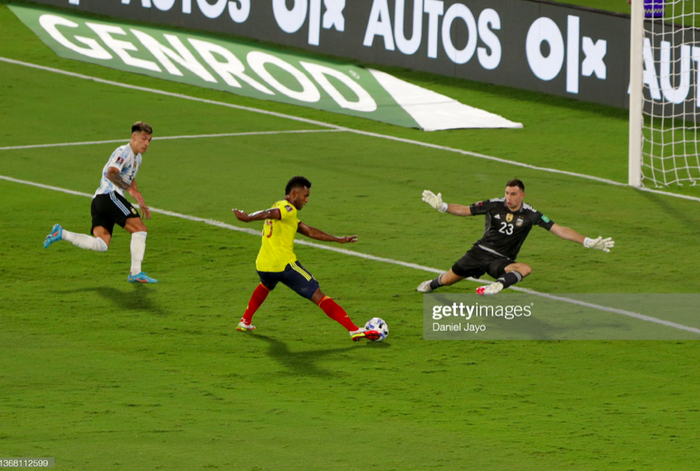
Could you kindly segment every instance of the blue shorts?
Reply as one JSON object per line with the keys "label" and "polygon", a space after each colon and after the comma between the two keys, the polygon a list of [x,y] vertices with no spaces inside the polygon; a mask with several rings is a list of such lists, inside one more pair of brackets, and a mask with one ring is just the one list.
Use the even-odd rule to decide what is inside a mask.
{"label": "blue shorts", "polygon": [[267,272],[257,271],[261,282],[268,290],[273,290],[280,281],[301,296],[310,300],[319,287],[319,283],[309,272],[305,270],[299,262],[295,261],[287,265],[284,271],[280,272]]}

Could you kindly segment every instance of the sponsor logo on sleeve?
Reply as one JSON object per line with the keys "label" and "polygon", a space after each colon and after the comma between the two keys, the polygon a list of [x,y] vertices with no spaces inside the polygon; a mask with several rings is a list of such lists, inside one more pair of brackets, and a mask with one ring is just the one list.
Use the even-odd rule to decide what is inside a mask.
{"label": "sponsor logo on sleeve", "polygon": [[550,222],[550,220],[546,215],[542,215],[542,218],[541,218],[543,222],[548,223]]}
{"label": "sponsor logo on sleeve", "polygon": [[121,157],[119,157],[116,159],[116,163],[118,164],[122,164],[124,161],[125,160]]}
{"label": "sponsor logo on sleeve", "polygon": [[288,212],[292,212],[293,210],[292,206],[290,205],[285,205],[285,207]]}

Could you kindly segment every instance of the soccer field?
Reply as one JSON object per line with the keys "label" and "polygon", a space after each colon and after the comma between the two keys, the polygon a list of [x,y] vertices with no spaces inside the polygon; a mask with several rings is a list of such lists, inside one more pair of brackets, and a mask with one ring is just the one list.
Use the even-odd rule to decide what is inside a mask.
{"label": "soccer field", "polygon": [[[700,410],[697,403],[697,341],[423,341],[422,297],[414,287],[448,267],[483,233],[482,218],[461,219],[438,213],[420,200],[424,188],[442,193],[446,201],[465,204],[502,195],[505,182],[517,176],[528,185],[525,200],[557,222],[587,235],[613,237],[617,243],[611,254],[587,250],[534,228],[518,259],[533,266],[534,273],[517,286],[543,293],[699,293],[700,283],[695,277],[700,189],[685,187],[665,190],[691,199],[627,188],[627,111],[532,93],[393,69],[383,69],[411,82],[524,124],[524,129],[423,132],[284,104],[260,101],[58,58],[2,4],[0,8],[0,57],[24,63],[0,61],[0,237],[0,345],[0,455],[6,457],[55,456],[57,469],[397,470],[462,469],[575,470],[689,470],[697,468]],[[336,235],[359,235],[357,245],[296,245],[298,258],[357,324],[376,316],[386,319],[392,331],[384,343],[357,345],[319,309],[282,286],[272,293],[256,315],[253,334],[234,331],[258,280],[254,269],[262,223],[239,224],[230,209],[263,210],[282,197],[286,181],[299,173],[313,181],[310,200],[299,216],[305,223]],[[42,240],[56,221],[76,233],[90,231],[90,199],[107,158],[123,142],[136,119],[153,124],[155,137],[138,174],[139,189],[153,209],[143,270],[161,281],[156,285],[128,285],[129,236],[117,228],[108,252],[98,255],[62,242],[44,250]],[[131,88],[30,67],[28,63],[127,85]],[[472,292],[479,284],[467,280],[443,291],[447,293]],[[691,327],[700,328],[700,321],[682,312]],[[659,312],[656,317],[670,319],[679,313]]]}

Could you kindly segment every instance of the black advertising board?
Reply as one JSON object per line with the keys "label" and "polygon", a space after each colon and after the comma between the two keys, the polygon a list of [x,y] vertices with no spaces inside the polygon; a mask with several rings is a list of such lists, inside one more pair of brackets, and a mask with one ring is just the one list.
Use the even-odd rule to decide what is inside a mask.
{"label": "black advertising board", "polygon": [[[34,3],[57,6],[110,16],[228,34],[289,46],[367,63],[396,66],[448,76],[530,90],[623,108],[628,107],[630,23],[629,16],[584,9],[551,2],[531,0],[33,0]],[[647,64],[660,88],[656,97],[649,97],[660,104],[687,95],[685,108],[696,108],[695,75],[689,72],[685,78],[691,81],[687,93],[680,77],[670,77],[664,82],[659,43],[650,49],[654,64]],[[688,62],[690,69],[700,55],[692,48],[689,57],[680,59],[682,46],[670,51],[670,61]],[[677,106],[658,106],[664,115],[673,112]],[[645,81],[654,81],[648,72]]]}

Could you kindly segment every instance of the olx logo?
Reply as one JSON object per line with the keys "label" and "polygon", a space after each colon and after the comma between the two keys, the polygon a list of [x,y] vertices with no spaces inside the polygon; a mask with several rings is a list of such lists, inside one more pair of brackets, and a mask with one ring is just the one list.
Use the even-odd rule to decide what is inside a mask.
{"label": "olx logo", "polygon": [[[599,79],[605,80],[607,73],[604,58],[607,52],[607,41],[601,39],[597,41],[585,36],[581,40],[580,33],[580,17],[569,15],[567,22],[567,39],[565,43],[561,30],[554,21],[546,17],[541,17],[534,21],[529,29],[526,40],[526,51],[528,64],[535,76],[544,81],[550,81],[559,75],[566,60],[566,92],[579,94],[579,75],[586,77],[594,75]],[[544,53],[542,48],[545,42],[549,48],[548,53]],[[585,58],[580,64],[580,55],[581,49]]]}
{"label": "olx logo", "polygon": [[[321,26],[325,29],[329,29],[333,28],[340,32],[345,31],[345,20],[343,15],[343,11],[347,0],[294,0],[292,9],[288,9],[286,0],[272,0],[274,17],[281,30],[289,34],[297,32],[303,25],[308,17],[309,21],[308,30],[308,44],[316,46],[320,44],[320,32]],[[325,7],[325,12],[321,16],[322,10],[322,6]]]}

